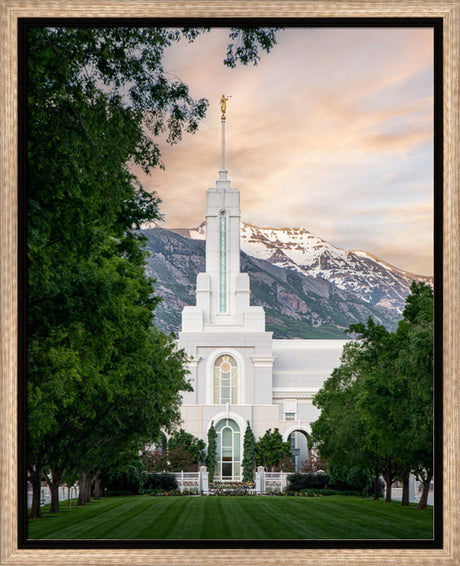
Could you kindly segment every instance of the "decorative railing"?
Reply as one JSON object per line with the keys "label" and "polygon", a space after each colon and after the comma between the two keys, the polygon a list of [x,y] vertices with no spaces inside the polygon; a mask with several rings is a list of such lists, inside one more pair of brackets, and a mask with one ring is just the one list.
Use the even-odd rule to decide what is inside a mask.
{"label": "decorative railing", "polygon": [[257,468],[256,477],[256,493],[261,494],[271,493],[277,491],[282,492],[287,486],[287,479],[288,473],[282,471],[278,472],[266,472],[262,466]]}
{"label": "decorative railing", "polygon": [[208,494],[208,474],[206,466],[202,466],[198,472],[174,472],[174,475],[178,484],[178,487],[181,493],[188,490],[190,493],[203,494]]}

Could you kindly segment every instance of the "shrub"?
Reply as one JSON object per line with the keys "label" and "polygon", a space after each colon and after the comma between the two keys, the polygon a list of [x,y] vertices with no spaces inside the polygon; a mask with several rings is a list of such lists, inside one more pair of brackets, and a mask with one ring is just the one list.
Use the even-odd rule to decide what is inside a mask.
{"label": "shrub", "polygon": [[304,473],[296,472],[288,476],[288,482],[287,491],[301,491],[307,489],[322,489],[327,486],[330,478],[329,474],[322,472],[310,472]]}
{"label": "shrub", "polygon": [[356,468],[351,468],[346,466],[330,465],[329,470],[330,475],[329,488],[341,491],[350,491],[367,492],[371,493],[373,491],[374,479],[373,475],[368,470]]}
{"label": "shrub", "polygon": [[160,473],[148,473],[143,488],[150,490],[156,490],[173,491],[178,488],[178,484],[176,479],[174,475],[166,472]]}
{"label": "shrub", "polygon": [[108,493],[122,492],[132,494],[141,494],[146,475],[144,467],[142,463],[137,460],[126,465],[123,469],[117,470],[113,470],[109,473],[104,482],[104,485]]}
{"label": "shrub", "polygon": [[107,490],[104,492],[104,496],[109,497],[118,496],[122,496],[131,495],[134,494],[130,491],[117,490],[113,491],[111,490]]}

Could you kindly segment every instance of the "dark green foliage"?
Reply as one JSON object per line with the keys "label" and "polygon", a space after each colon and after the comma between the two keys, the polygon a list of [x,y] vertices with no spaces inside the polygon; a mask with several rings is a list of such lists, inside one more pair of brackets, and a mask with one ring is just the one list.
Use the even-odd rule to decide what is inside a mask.
{"label": "dark green foliage", "polygon": [[[162,165],[157,137],[163,133],[170,144],[179,142],[184,133],[194,133],[209,104],[205,99],[193,100],[186,85],[164,71],[162,60],[166,48],[182,38],[192,42],[204,29],[186,29],[122,27],[38,27],[28,29],[27,76],[27,123],[28,321],[28,468],[35,492],[32,516],[39,516],[39,481],[45,472],[53,494],[60,483],[81,474],[88,486],[94,478],[131,460],[143,446],[157,437],[161,428],[168,430],[179,419],[180,391],[188,390],[184,352],[178,352],[174,340],[157,331],[153,312],[159,300],[153,296],[153,281],[146,278],[144,239],[139,230],[141,223],[161,218],[158,196],[145,192],[131,172],[130,165],[138,165],[147,173]],[[260,33],[250,37],[257,45],[245,42],[243,51],[238,48],[230,62],[256,62],[258,47],[266,51],[274,42]],[[234,30],[232,37],[236,41],[248,34]],[[54,495],[51,511],[60,511]]]}
{"label": "dark green foliage", "polygon": [[[381,473],[387,485],[386,501],[391,502],[391,484],[397,478],[404,480],[413,471],[420,477],[427,489],[432,476],[433,439],[433,292],[428,285],[413,282],[403,315],[396,332],[390,333],[383,326],[377,325],[370,318],[366,325],[361,324],[351,325],[350,330],[359,338],[345,346],[340,366],[336,368],[315,397],[314,404],[321,409],[321,415],[312,426],[314,444],[323,458],[328,461],[330,471],[345,467],[371,470],[374,477]],[[339,481],[354,483],[348,478],[341,477]]]}
{"label": "dark green foliage", "polygon": [[329,486],[333,489],[341,491],[349,490],[361,492],[365,491],[370,492],[374,486],[374,478],[372,473],[368,470],[356,468],[352,468],[343,465],[331,464],[328,469],[330,475]]}
{"label": "dark green foliage", "polygon": [[146,481],[147,475],[141,462],[136,461],[130,463],[120,470],[113,470],[104,480],[104,486],[108,492],[120,492],[124,493],[137,494],[141,493]]}
{"label": "dark green foliage", "polygon": [[174,491],[178,488],[178,484],[176,479],[174,475],[166,472],[162,473],[147,473],[145,481],[143,487],[149,490],[155,490]]}
{"label": "dark green foliage", "polygon": [[278,428],[275,428],[273,432],[269,428],[265,433],[257,442],[256,451],[256,465],[261,465],[268,470],[273,470],[278,467],[280,463],[286,456],[291,457],[290,444],[288,441],[284,442]]}
{"label": "dark green foliage", "polygon": [[228,46],[227,55],[224,64],[234,69],[238,61],[244,64],[252,63],[256,65],[260,59],[258,52],[259,47],[268,53],[276,43],[276,33],[281,28],[249,28],[245,29],[233,28],[230,33],[230,38],[234,41]]}
{"label": "dark green foliage", "polygon": [[[29,30],[28,84],[28,380],[29,468],[31,476],[47,466],[48,477],[54,486],[80,472],[93,477],[101,469],[129,461],[139,448],[178,418],[179,391],[188,388],[183,367],[185,359],[172,340],[155,330],[153,312],[158,300],[152,296],[152,281],[145,277],[143,238],[136,229],[144,221],[159,218],[157,196],[148,194],[137,184],[127,165],[133,161],[148,170],[159,163],[159,153],[142,126],[145,113],[156,111],[156,128],[165,126],[162,111],[176,116],[169,124],[171,142],[180,138],[180,125],[192,130],[205,109],[204,102],[193,103],[185,89],[164,83],[161,67],[150,73],[168,38],[167,31],[163,43],[153,31],[81,28],[36,28]],[[162,84],[164,91],[154,108],[146,93],[155,91],[154,84]],[[147,54],[137,50],[140,42],[159,40]],[[133,82],[128,98],[119,96],[122,88]],[[184,109],[180,118],[174,109],[179,106]]]}
{"label": "dark green foliage", "polygon": [[143,454],[142,459],[148,472],[160,472],[165,471],[176,472],[180,471],[193,472],[198,470],[198,461],[192,457],[190,453],[180,446],[176,446],[163,452],[157,450],[155,451],[148,451]]}
{"label": "dark green foliage", "polygon": [[187,432],[182,427],[179,431],[175,431],[168,440],[168,448],[173,451],[175,448],[180,447],[192,457],[197,464],[203,461],[205,446],[206,446],[204,441]]}
{"label": "dark green foliage", "polygon": [[208,432],[208,442],[206,460],[206,464],[208,473],[208,477],[209,483],[213,481],[217,465],[217,434],[215,429],[213,421]]}
{"label": "dark green foliage", "polygon": [[322,472],[316,473],[310,472],[304,473],[296,472],[288,476],[288,482],[287,491],[294,491],[298,492],[307,489],[323,489],[327,487],[329,482],[330,477],[329,474]]}
{"label": "dark green foliage", "polygon": [[243,482],[250,483],[255,479],[253,474],[255,466],[255,462],[256,442],[255,437],[250,425],[249,421],[247,421],[247,426],[244,437],[243,446],[243,460],[242,464],[243,468]]}
{"label": "dark green foliage", "polygon": [[287,491],[288,495],[295,495],[299,494],[311,496],[318,496],[316,495],[325,496],[339,495],[342,496],[361,496],[362,494],[361,492],[354,490],[343,490],[324,488],[326,489],[307,488],[309,489],[303,489],[298,491],[296,490]]}
{"label": "dark green foliage", "polygon": [[197,470],[199,465],[204,461],[206,444],[203,440],[196,437],[181,428],[179,431],[175,431],[168,441],[168,454],[170,454],[179,451],[183,452],[190,457],[190,460]]}

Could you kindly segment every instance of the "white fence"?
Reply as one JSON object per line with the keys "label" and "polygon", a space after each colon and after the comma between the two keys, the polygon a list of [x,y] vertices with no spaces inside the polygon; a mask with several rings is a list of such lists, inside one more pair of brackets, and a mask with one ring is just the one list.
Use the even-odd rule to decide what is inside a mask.
{"label": "white fence", "polygon": [[[409,501],[412,503],[419,503],[422,494],[423,486],[422,482],[418,481],[412,473],[409,478]],[[398,501],[402,501],[402,487],[398,487],[392,486],[392,499]],[[433,480],[431,481],[427,504],[432,506],[434,502],[434,484]],[[384,491],[386,492],[386,486]]]}
{"label": "white fence", "polygon": [[[58,488],[59,492],[59,501],[65,501],[77,498],[79,493],[79,485],[75,485],[69,488],[66,486],[61,486]],[[41,506],[49,504],[51,501],[51,495],[50,490],[48,486],[42,484],[40,491],[40,504]],[[32,486],[28,483],[27,492],[27,506],[29,510],[32,506],[32,499],[33,495]]]}
{"label": "white fence", "polygon": [[209,490],[208,474],[206,466],[202,466],[198,472],[175,472],[174,475],[177,481],[180,492],[183,493],[186,489],[192,493],[201,494],[208,494]]}
{"label": "white fence", "polygon": [[256,494],[263,494],[278,491],[282,492],[286,488],[287,484],[287,477],[289,474],[285,472],[266,472],[262,466],[258,466],[256,473]]}

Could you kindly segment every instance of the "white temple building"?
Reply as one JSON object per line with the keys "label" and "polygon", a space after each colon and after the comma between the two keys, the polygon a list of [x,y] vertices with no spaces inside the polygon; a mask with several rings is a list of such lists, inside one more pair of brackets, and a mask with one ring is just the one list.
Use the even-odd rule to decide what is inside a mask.
{"label": "white temple building", "polygon": [[182,313],[182,329],[179,335],[179,347],[184,349],[190,357],[190,381],[194,392],[184,392],[181,410],[182,428],[207,442],[208,430],[213,422],[218,435],[218,462],[216,480],[240,480],[242,475],[243,445],[244,433],[249,422],[256,438],[263,436],[267,429],[278,428],[284,439],[290,441],[297,468],[308,458],[306,436],[311,432],[310,423],[318,418],[319,412],[312,404],[312,398],[339,362],[345,340],[276,340],[265,328],[265,313],[262,307],[250,305],[250,280],[248,274],[240,272],[240,192],[231,186],[225,164],[225,99],[222,105],[222,161],[216,186],[206,191],[206,271],[197,275],[196,306],[186,306]]}

